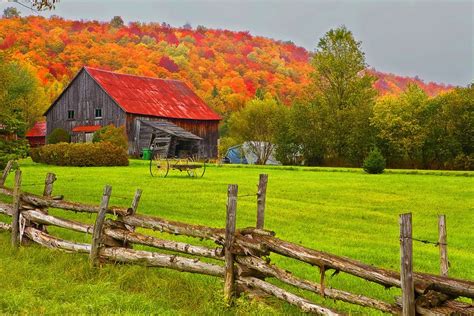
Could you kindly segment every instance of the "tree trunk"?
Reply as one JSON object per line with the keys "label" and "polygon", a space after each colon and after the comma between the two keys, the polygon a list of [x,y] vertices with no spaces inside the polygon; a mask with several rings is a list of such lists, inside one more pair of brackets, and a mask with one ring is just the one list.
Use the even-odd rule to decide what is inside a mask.
{"label": "tree trunk", "polygon": [[[28,204],[30,204],[38,208],[55,208],[77,212],[98,213],[100,208],[99,206],[88,205],[80,203],[65,201],[61,200],[57,200],[47,197],[43,197],[31,194],[22,194],[22,201]],[[115,207],[107,207],[107,213],[110,214],[125,216],[129,214],[131,211],[130,209]]]}
{"label": "tree trunk", "polygon": [[269,283],[253,277],[244,277],[239,279],[239,281],[250,287],[259,289],[267,293],[275,296],[280,299],[284,300],[293,305],[297,306],[306,312],[315,313],[319,315],[342,315],[330,309],[315,304],[307,300],[289,292],[279,288],[276,286]]}
{"label": "tree trunk", "polygon": [[213,264],[202,262],[198,260],[153,252],[129,249],[127,248],[112,247],[110,248],[102,248],[100,254],[102,257],[117,262],[141,264],[154,267],[165,267],[181,271],[196,273],[222,277],[224,276],[224,268],[220,266]]}
{"label": "tree trunk", "polygon": [[8,216],[12,216],[13,211],[12,206],[11,204],[7,204],[2,202],[0,202],[0,214],[3,214]]}
{"label": "tree trunk", "polygon": [[[225,229],[214,228],[198,225],[187,224],[179,222],[171,221],[156,217],[136,214],[134,215],[124,216],[122,220],[125,224],[137,227],[141,227],[151,229],[157,231],[164,232],[176,235],[181,235],[212,240],[220,245],[224,245],[225,235]],[[265,247],[251,238],[240,234],[239,230],[237,230],[235,243],[232,249],[234,253],[242,254],[251,253],[251,248],[260,251],[265,251]]]}
{"label": "tree trunk", "polygon": [[92,233],[93,229],[93,225],[84,224],[79,222],[63,219],[48,215],[36,210],[22,211],[22,216],[31,221],[40,224],[51,225],[68,229],[80,232],[87,233]]}
{"label": "tree trunk", "polygon": [[222,249],[213,249],[205,247],[192,245],[187,243],[164,240],[154,237],[145,235],[135,232],[131,232],[125,229],[107,227],[104,230],[105,235],[109,236],[115,239],[129,242],[137,244],[145,245],[162,249],[184,253],[211,258],[219,260],[223,260],[222,253]]}
{"label": "tree trunk", "polygon": [[25,227],[25,233],[30,239],[39,244],[45,247],[50,248],[58,249],[70,252],[90,253],[91,245],[87,244],[78,243],[60,239],[61,238],[54,237],[35,228],[29,227]]}
{"label": "tree trunk", "polygon": [[375,299],[335,289],[324,287],[324,292],[320,284],[315,283],[295,277],[290,273],[274,265],[268,264],[262,259],[254,257],[248,257],[238,256],[236,261],[250,268],[274,277],[281,281],[299,288],[310,291],[319,295],[324,294],[324,296],[332,299],[341,300],[350,303],[372,308],[394,314],[399,314],[401,310],[398,306],[389,304],[385,302]]}

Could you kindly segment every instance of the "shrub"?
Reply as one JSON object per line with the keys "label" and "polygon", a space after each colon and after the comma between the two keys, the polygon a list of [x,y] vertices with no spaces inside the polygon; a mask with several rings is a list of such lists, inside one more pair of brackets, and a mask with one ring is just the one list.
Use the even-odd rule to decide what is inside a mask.
{"label": "shrub", "polygon": [[70,137],[69,133],[65,130],[61,128],[55,128],[47,138],[47,143],[50,144],[55,144],[63,142],[69,143],[70,141]]}
{"label": "shrub", "polygon": [[127,151],[108,142],[102,142],[100,143],[67,143],[51,144],[32,149],[30,153],[31,157],[34,162],[64,166],[128,166],[128,158]]}
{"label": "shrub", "polygon": [[363,163],[363,167],[364,171],[370,174],[378,174],[383,173],[384,170],[386,165],[386,161],[381,152],[378,148],[374,148],[368,155],[364,161]]}
{"label": "shrub", "polygon": [[474,168],[474,154],[467,155],[463,154],[460,154],[455,157],[453,164],[454,169],[457,170],[473,170]]}
{"label": "shrub", "polygon": [[103,127],[94,133],[93,140],[94,143],[103,142],[108,142],[118,147],[124,148],[126,151],[128,148],[128,142],[126,134],[124,127],[116,127],[112,125],[107,126]]}
{"label": "shrub", "polygon": [[7,140],[0,139],[0,172],[4,169],[6,165],[9,160],[16,160],[21,158],[25,158],[27,155],[29,146],[27,141],[22,139],[18,140],[11,140],[7,141]]}

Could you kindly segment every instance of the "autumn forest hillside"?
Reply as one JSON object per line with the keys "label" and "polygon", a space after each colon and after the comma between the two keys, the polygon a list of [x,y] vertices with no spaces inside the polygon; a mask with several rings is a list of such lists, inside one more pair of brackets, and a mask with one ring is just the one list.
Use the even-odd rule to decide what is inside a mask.
{"label": "autumn forest hillside", "polygon": [[[228,113],[239,109],[257,93],[269,93],[282,102],[289,104],[296,98],[301,95],[310,81],[311,66],[309,62],[310,52],[289,42],[284,42],[252,35],[248,32],[208,29],[202,26],[174,28],[164,23],[152,23],[144,24],[135,22],[125,25],[118,21],[107,22],[66,20],[58,17],[47,18],[30,16],[25,18],[0,19],[0,49],[8,59],[18,62],[28,67],[40,80],[50,102],[58,95],[82,66],[87,65],[124,73],[184,80],[204,99],[220,113]],[[398,94],[404,90],[410,82],[417,83],[427,94],[432,96],[451,89],[450,86],[432,83],[424,83],[421,79],[404,77],[384,73],[369,69],[377,78],[375,88],[382,94]]]}

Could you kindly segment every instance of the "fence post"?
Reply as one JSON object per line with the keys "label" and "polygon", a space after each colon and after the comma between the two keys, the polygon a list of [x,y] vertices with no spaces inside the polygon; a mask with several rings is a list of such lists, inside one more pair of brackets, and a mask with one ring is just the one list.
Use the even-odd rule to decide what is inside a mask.
{"label": "fence post", "polygon": [[224,295],[224,299],[227,305],[231,305],[232,303],[235,291],[235,281],[234,260],[234,256],[231,249],[234,242],[234,238],[236,226],[236,213],[237,203],[238,185],[228,185],[228,195],[227,208],[226,221],[225,242],[224,246],[225,250],[225,272]]}
{"label": "fence post", "polygon": [[3,169],[2,177],[0,179],[0,187],[3,187],[5,183],[7,177],[11,170],[13,166],[14,161],[13,160],[9,160],[11,161],[8,161],[6,166],[4,170]]}
{"label": "fence post", "polygon": [[401,265],[401,273],[402,305],[402,316],[415,316],[414,286],[413,275],[412,241],[412,213],[400,214],[400,243]]}
{"label": "fence post", "polygon": [[20,207],[21,191],[22,173],[19,168],[15,173],[15,180],[13,192],[13,198],[12,221],[12,227],[11,242],[13,247],[18,248],[20,244]]}
{"label": "fence post", "polygon": [[136,213],[141,196],[142,192],[142,190],[141,189],[137,189],[133,200],[131,206],[131,215],[134,215]]}
{"label": "fence post", "polygon": [[268,174],[260,174],[259,179],[258,189],[257,196],[257,221],[256,228],[261,229],[265,228],[264,227],[264,218],[266,199],[266,192],[268,180]]}
{"label": "fence post", "polygon": [[93,267],[97,267],[99,264],[99,253],[102,246],[102,231],[108,206],[109,200],[111,195],[112,187],[107,184],[104,189],[99,211],[94,225],[92,237],[91,248],[89,259],[90,265]]}
{"label": "fence post", "polygon": [[47,173],[45,180],[45,185],[44,189],[43,196],[47,197],[51,197],[53,188],[53,184],[57,179],[55,174],[53,173]]}
{"label": "fence post", "polygon": [[447,235],[446,220],[446,216],[444,215],[439,215],[438,220],[438,226],[439,238],[438,238],[440,258],[440,270],[441,276],[448,276],[449,264],[447,250]]}
{"label": "fence post", "polygon": [[[138,208],[138,205],[141,197],[142,191],[141,189],[137,189],[134,196],[130,209],[131,210],[130,215],[135,215]],[[135,231],[135,227],[131,225],[124,224],[125,227],[128,231],[133,232]],[[123,246],[127,248],[133,248],[131,243],[130,243],[125,240],[123,242]],[[123,220],[123,216],[118,216],[118,218],[121,222]]]}

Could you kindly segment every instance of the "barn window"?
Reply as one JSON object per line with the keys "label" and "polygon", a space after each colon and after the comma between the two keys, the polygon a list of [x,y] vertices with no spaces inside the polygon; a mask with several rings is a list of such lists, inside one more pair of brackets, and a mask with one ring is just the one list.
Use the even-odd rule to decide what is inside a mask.
{"label": "barn window", "polygon": [[74,113],[75,115],[74,110],[68,110],[68,119],[70,120],[74,119]]}
{"label": "barn window", "polygon": [[95,111],[95,118],[98,119],[102,118],[102,109],[100,108],[96,108]]}

